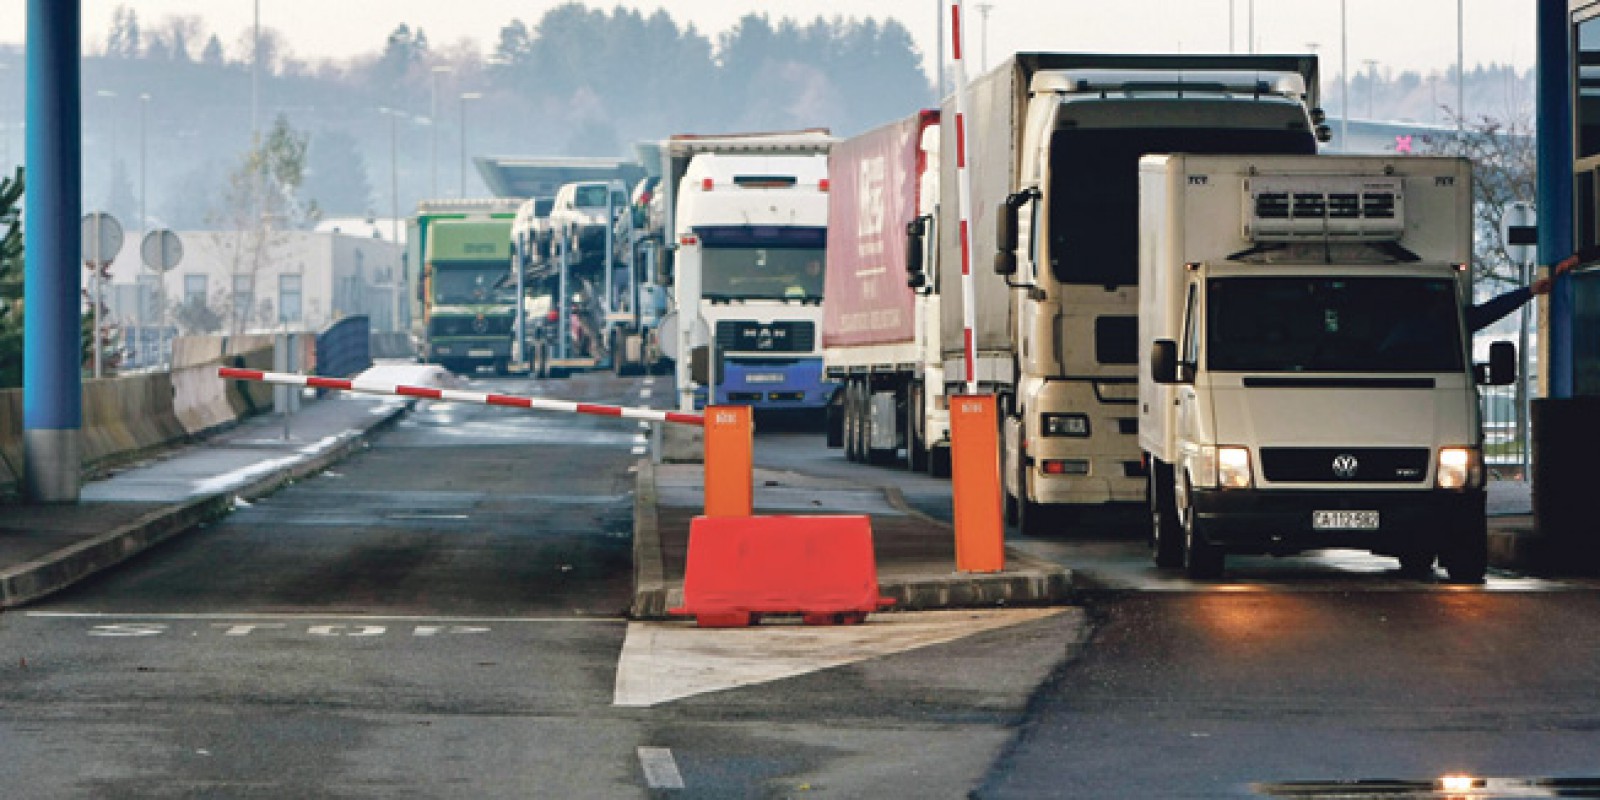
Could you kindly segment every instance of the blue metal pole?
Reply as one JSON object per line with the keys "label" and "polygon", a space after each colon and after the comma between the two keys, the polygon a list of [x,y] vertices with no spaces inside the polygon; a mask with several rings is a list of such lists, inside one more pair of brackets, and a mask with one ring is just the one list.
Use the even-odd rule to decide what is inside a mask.
{"label": "blue metal pole", "polygon": [[81,122],[80,117],[80,9],[78,0],[27,0],[26,97],[25,294],[23,407],[25,491],[30,499],[42,502],[76,502],[79,494],[79,434],[82,416],[80,313]]}
{"label": "blue metal pole", "polygon": [[[1573,146],[1572,32],[1567,0],[1539,0],[1537,30],[1538,50],[1536,108],[1536,130],[1538,195],[1538,254],[1540,263],[1552,264],[1574,252],[1573,207]],[[1547,360],[1540,368],[1547,371],[1547,397],[1571,398],[1573,385],[1573,294],[1571,282],[1565,277],[1557,281],[1550,294]]]}

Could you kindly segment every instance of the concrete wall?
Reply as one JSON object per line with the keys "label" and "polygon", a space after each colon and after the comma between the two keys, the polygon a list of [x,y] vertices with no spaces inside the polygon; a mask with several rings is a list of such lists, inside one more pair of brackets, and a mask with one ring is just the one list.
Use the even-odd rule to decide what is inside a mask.
{"label": "concrete wall", "polygon": [[[221,365],[271,370],[273,360],[273,336],[183,337],[175,342],[173,371],[84,381],[81,445],[83,469],[89,471],[226,426],[244,417],[272,409],[272,387],[265,384],[220,380],[215,371]],[[15,493],[22,468],[22,389],[0,390],[0,492]],[[301,363],[311,364],[313,353],[307,353]],[[300,337],[305,341],[314,346],[313,337]]]}

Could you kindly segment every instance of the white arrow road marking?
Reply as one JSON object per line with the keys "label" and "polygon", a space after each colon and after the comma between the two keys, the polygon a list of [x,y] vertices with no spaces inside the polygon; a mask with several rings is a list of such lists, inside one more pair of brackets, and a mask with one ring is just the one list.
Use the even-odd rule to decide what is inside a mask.
{"label": "white arrow road marking", "polygon": [[645,776],[648,788],[658,790],[680,790],[685,788],[685,784],[673,757],[670,749],[658,747],[638,747],[637,751]]}
{"label": "white arrow road marking", "polygon": [[615,706],[646,707],[710,692],[790,678],[834,667],[929,646],[1066,613],[1068,608],[1027,608],[1019,609],[934,611],[872,615],[863,626],[811,626],[767,623],[736,629],[699,629],[691,622],[630,623],[618,664],[613,701]]}

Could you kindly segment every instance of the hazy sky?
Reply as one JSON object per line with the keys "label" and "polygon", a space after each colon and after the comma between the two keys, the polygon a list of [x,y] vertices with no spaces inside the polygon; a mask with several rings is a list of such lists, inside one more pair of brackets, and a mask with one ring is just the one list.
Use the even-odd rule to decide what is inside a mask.
{"label": "hazy sky", "polygon": [[[1255,7],[1255,38],[1260,52],[1304,52],[1313,42],[1324,57],[1324,74],[1338,73],[1341,0],[990,0],[987,53],[991,62],[1014,50],[1227,52],[1229,45],[1229,13],[1233,6],[1235,47],[1247,50],[1249,8]],[[1533,1],[1524,0],[1345,0],[1349,11],[1348,56],[1351,71],[1363,71],[1366,58],[1376,60],[1380,69],[1427,71],[1453,65],[1456,57],[1456,9],[1464,1],[1466,63],[1497,62],[1532,67],[1535,54]],[[487,49],[502,25],[515,16],[532,23],[559,2],[549,0],[260,0],[262,25],[284,32],[295,55],[303,59],[344,58],[377,50],[389,31],[402,22],[423,28],[437,46],[471,38]],[[664,7],[681,23],[691,21],[705,34],[727,30],[742,14],[753,11],[808,20],[820,15],[896,17],[910,29],[930,61],[939,0],[654,0],[585,1],[585,5],[608,10],[619,5],[649,11]],[[85,44],[92,49],[102,47],[113,10],[121,4],[132,8],[148,23],[172,14],[199,15],[230,51],[251,21],[253,0],[83,0]],[[0,0],[0,42],[21,43],[24,29],[24,0]],[[982,24],[976,2],[968,2],[970,58],[978,61]]]}

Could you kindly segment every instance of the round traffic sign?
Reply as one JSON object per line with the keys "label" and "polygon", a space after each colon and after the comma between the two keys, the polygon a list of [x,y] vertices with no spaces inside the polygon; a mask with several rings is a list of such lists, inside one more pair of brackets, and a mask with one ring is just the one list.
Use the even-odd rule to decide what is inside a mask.
{"label": "round traffic sign", "polygon": [[177,234],[167,228],[148,232],[141,243],[141,255],[144,264],[156,272],[166,272],[177,266],[181,262],[183,255],[182,243]]}
{"label": "round traffic sign", "polygon": [[81,241],[83,258],[89,264],[109,264],[121,250],[123,239],[123,229],[116,219],[109,214],[101,212],[85,214],[82,220],[82,230]]}

